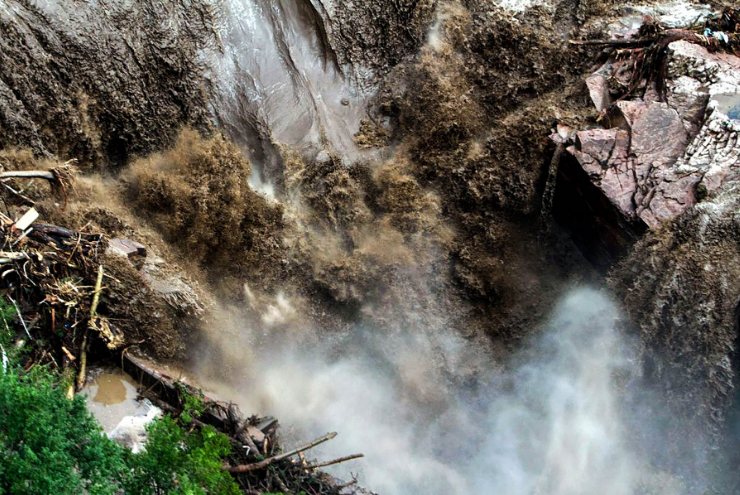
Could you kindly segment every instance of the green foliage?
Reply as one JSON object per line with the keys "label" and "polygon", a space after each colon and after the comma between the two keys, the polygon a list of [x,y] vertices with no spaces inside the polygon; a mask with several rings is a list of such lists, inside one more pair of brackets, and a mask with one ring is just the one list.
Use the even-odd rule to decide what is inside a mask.
{"label": "green foliage", "polygon": [[[17,314],[15,307],[3,298],[0,298],[0,319],[6,323],[10,323],[11,321]],[[4,330],[6,325],[0,323],[0,327]]]}
{"label": "green foliage", "polygon": [[197,495],[212,493],[228,495],[241,493],[238,487],[231,476],[222,470],[222,459],[231,452],[228,438],[209,426],[188,434],[171,417],[165,417],[154,423],[149,429],[149,438],[144,452],[132,458],[133,475],[125,492],[146,495],[170,494]]}
{"label": "green foliage", "polygon": [[87,493],[91,495],[115,494],[144,495],[176,494],[189,495],[214,494],[240,494],[239,489],[230,475],[221,469],[223,459],[230,451],[229,438],[210,427],[187,432],[168,416],[150,425],[148,441],[143,452],[135,454],[109,440],[87,410],[83,398],[66,399],[64,389],[47,370],[37,366],[28,374],[12,364],[6,373],[0,372],[0,495],[21,495],[50,494],[59,495]]}
{"label": "green foliage", "polygon": [[102,434],[100,428],[87,411],[83,399],[79,397],[69,401],[46,371],[39,368],[32,374],[21,374],[13,369],[6,373],[0,372],[0,494],[77,494],[86,492],[92,495],[117,493],[118,485],[117,481],[127,476],[122,449]]}
{"label": "green foliage", "polygon": [[183,412],[181,416],[182,421],[187,424],[191,423],[193,419],[201,416],[205,410],[204,396],[202,391],[198,390],[196,394],[191,393],[185,386],[178,382],[177,384],[183,406]]}

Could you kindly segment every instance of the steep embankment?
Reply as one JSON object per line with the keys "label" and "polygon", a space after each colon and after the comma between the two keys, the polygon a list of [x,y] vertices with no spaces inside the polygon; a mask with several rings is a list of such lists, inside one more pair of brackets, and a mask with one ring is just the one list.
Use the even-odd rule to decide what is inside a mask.
{"label": "steep embankment", "polygon": [[199,55],[205,47],[214,45],[214,15],[208,3],[198,4],[167,2],[161,6],[145,2],[94,4],[55,3],[11,0],[0,6],[0,122],[3,130],[0,147],[27,147],[40,157],[56,156],[63,160],[75,158],[86,168],[115,169],[124,165],[134,156],[152,152],[170,144],[182,125],[192,125],[204,130],[210,125],[206,107],[208,82],[204,75],[204,61]]}

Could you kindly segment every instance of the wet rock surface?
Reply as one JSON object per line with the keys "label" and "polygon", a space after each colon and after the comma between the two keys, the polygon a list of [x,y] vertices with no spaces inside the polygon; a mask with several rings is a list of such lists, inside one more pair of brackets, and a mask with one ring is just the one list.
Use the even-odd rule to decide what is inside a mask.
{"label": "wet rock surface", "polygon": [[209,4],[172,1],[156,6],[146,2],[76,3],[9,0],[0,7],[0,126],[4,130],[0,139],[0,148],[29,147],[39,156],[78,159],[84,167],[117,168],[127,163],[130,157],[159,149],[169,144],[181,125],[188,124],[205,130],[210,123],[206,105],[208,91],[200,51],[213,42],[214,17]]}
{"label": "wet rock surface", "polygon": [[[681,214],[709,195],[717,192],[738,179],[737,123],[726,114],[732,110],[728,95],[740,94],[740,58],[728,53],[710,53],[706,48],[687,41],[670,43],[666,54],[665,98],[653,87],[648,88],[644,97],[614,101],[609,84],[629,85],[630,73],[624,61],[610,61],[587,80],[590,96],[597,111],[601,112],[602,126],[576,131],[562,171],[564,182],[578,183],[580,204],[595,211],[595,218],[582,225],[567,218],[566,212],[574,210],[566,205],[577,200],[560,195],[562,221],[580,233],[582,248],[591,253],[593,261],[606,268],[621,256],[641,231],[658,227]],[[622,238],[618,243],[604,239],[609,236]],[[592,190],[591,199],[583,190]],[[590,223],[593,236],[587,232]],[[718,100],[726,102],[722,107]]]}

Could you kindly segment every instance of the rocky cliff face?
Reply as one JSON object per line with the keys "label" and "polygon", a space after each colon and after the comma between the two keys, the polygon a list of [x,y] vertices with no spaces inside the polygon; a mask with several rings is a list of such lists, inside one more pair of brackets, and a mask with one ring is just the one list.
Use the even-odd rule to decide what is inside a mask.
{"label": "rocky cliff face", "polygon": [[[571,137],[574,143],[568,150],[562,171],[563,181],[574,194],[560,195],[561,219],[579,233],[583,249],[592,254],[593,261],[606,268],[623,254],[637,235],[649,228],[656,228],[737,179],[737,124],[728,116],[740,90],[740,59],[732,54],[711,53],[705,48],[687,41],[679,41],[668,45],[664,69],[663,88],[648,87],[643,98],[614,100],[619,94],[615,87],[628,88],[632,73],[622,60],[610,61],[586,80],[602,125],[575,132]],[[579,203],[598,212],[592,218],[575,221],[569,216]],[[601,202],[588,198],[589,193],[602,198]],[[588,225],[596,235],[588,236]]]}
{"label": "rocky cliff face", "polygon": [[[717,437],[733,400],[736,371],[737,239],[732,196],[738,177],[737,94],[740,90],[739,59],[682,41],[668,45],[663,83],[617,102],[630,82],[629,63],[613,53],[582,83],[596,53],[567,39],[600,37],[611,28],[597,17],[611,13],[615,2],[465,0],[452,2],[375,0],[365,2],[236,0],[192,3],[176,0],[155,7],[146,2],[60,5],[22,0],[6,0],[0,10],[0,164],[9,159],[13,147],[27,147],[38,157],[78,158],[82,168],[121,172],[111,183],[98,184],[116,207],[74,200],[67,218],[49,204],[39,208],[78,227],[125,235],[142,228],[163,257],[186,268],[270,338],[290,335],[295,326],[341,333],[360,320],[385,333],[453,328],[498,357],[506,357],[536,328],[555,301],[574,282],[602,281],[569,240],[549,221],[551,213],[570,233],[586,258],[603,272],[628,253],[612,273],[611,285],[625,303],[640,336],[645,376],[686,421]],[[240,342],[239,329],[223,330],[229,342],[218,351],[226,367],[245,358],[228,346]],[[626,9],[628,27],[640,27],[643,9]],[[114,228],[123,211],[131,228]],[[617,27],[622,41],[637,33]],[[547,137],[560,124],[556,143]]]}
{"label": "rocky cliff face", "polygon": [[[678,33],[686,39],[667,44],[662,62],[651,69],[658,75],[645,80],[638,96],[624,93],[634,82],[635,59],[615,55],[586,79],[590,97],[600,116],[595,126],[553,134],[553,139],[567,147],[561,163],[554,210],[561,223],[571,229],[584,254],[605,271],[611,269],[610,284],[627,309],[640,342],[644,379],[674,412],[665,428],[677,457],[682,452],[701,458],[705,453],[696,446],[722,444],[731,412],[736,405],[738,380],[738,309],[740,286],[737,282],[738,246],[736,218],[740,155],[735,107],[740,101],[740,58],[733,54],[732,43],[702,46],[714,31],[707,29],[707,38],[691,38],[691,33]],[[731,34],[736,28],[735,11],[727,10],[720,18],[730,22],[723,27]],[[622,42],[645,33],[645,23],[640,31],[622,31],[613,38]]]}

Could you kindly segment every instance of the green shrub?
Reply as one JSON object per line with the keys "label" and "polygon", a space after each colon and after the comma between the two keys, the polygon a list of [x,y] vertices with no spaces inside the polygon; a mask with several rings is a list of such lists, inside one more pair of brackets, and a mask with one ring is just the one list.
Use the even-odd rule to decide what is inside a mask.
{"label": "green shrub", "polygon": [[87,493],[91,495],[106,494],[149,495],[172,494],[194,495],[209,494],[236,494],[241,493],[231,476],[221,469],[223,458],[230,452],[229,438],[208,427],[188,433],[171,418],[163,418],[150,425],[148,442],[141,453],[135,454],[109,440],[86,408],[84,400],[80,396],[68,401],[63,388],[46,369],[38,367],[26,374],[16,366],[11,365],[5,374],[0,368],[0,495],[59,495]]}
{"label": "green shrub", "polygon": [[204,413],[205,409],[204,395],[201,389],[195,393],[191,393],[182,383],[178,382],[176,384],[183,407],[183,411],[180,417],[180,420],[187,424],[191,423],[194,418],[199,418]]}
{"label": "green shrub", "polygon": [[212,494],[237,495],[241,492],[231,476],[222,470],[222,459],[231,452],[228,438],[211,427],[207,426],[188,434],[169,416],[154,422],[149,429],[149,436],[145,451],[132,457],[133,476],[126,486],[126,492],[144,495],[174,494],[191,495]]}
{"label": "green shrub", "polygon": [[115,493],[119,487],[119,481],[128,475],[122,448],[103,435],[100,428],[88,412],[83,399],[79,397],[69,401],[44,369],[30,374],[21,374],[12,368],[6,373],[0,372],[0,494],[79,494],[85,491],[91,495]]}

